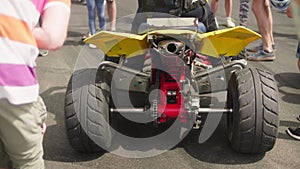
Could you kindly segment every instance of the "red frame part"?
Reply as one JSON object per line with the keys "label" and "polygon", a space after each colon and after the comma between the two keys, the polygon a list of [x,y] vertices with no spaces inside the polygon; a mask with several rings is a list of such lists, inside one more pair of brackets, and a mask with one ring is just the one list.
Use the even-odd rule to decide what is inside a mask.
{"label": "red frame part", "polygon": [[[182,89],[181,90],[181,85],[180,81],[185,80],[185,72],[186,66],[183,64],[179,64],[182,62],[178,56],[177,55],[175,56],[164,57],[165,61],[168,61],[163,63],[168,63],[168,65],[165,65],[165,70],[161,72],[160,77],[160,91],[158,106],[158,117],[159,117],[158,121],[162,123],[166,122],[168,118],[169,119],[175,119],[180,116],[180,122],[186,122],[187,118],[187,112],[185,109],[185,105],[184,98],[181,93]],[[168,101],[169,94],[172,93],[174,94],[176,91],[176,96],[172,95],[172,102]],[[173,101],[176,100],[175,102]]]}

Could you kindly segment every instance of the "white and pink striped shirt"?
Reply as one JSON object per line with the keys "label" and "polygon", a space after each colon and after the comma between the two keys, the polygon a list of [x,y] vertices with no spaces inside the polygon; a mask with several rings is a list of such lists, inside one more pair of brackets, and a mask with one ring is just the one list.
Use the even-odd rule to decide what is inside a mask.
{"label": "white and pink striped shirt", "polygon": [[39,93],[39,87],[35,71],[36,65],[35,61],[39,51],[34,37],[31,30],[37,25],[41,14],[45,9],[54,5],[61,5],[67,8],[65,9],[70,11],[70,0],[1,0],[0,3],[0,99],[8,99],[9,102],[13,104],[24,104],[33,102],[37,100]]}

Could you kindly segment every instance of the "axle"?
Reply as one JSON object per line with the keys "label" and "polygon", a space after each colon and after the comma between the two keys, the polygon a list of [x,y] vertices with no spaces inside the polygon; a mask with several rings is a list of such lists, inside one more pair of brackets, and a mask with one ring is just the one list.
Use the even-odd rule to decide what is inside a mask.
{"label": "axle", "polygon": [[[112,108],[111,107],[110,112],[115,113],[117,112],[122,113],[134,113],[132,114],[136,113],[138,114],[147,112],[147,110],[143,108]],[[198,111],[199,115],[201,113],[232,113],[233,111],[232,109],[220,108],[199,108]]]}

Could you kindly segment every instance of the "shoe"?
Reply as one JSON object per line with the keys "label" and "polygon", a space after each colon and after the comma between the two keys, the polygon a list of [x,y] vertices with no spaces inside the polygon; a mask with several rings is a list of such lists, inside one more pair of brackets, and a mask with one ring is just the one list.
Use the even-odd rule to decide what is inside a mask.
{"label": "shoe", "polygon": [[91,36],[91,33],[89,31],[88,33],[83,35],[81,38],[82,42],[83,41],[87,38]]}
{"label": "shoe", "polygon": [[97,49],[97,46],[93,44],[92,44],[87,45],[91,48],[95,49],[96,47]]}
{"label": "shoe", "polygon": [[110,27],[109,31],[115,32],[116,31],[116,27]]}
{"label": "shoe", "polygon": [[227,21],[227,25],[226,26],[230,28],[231,28],[235,27],[235,23],[232,21],[231,17],[227,17],[226,19]]}
{"label": "shoe", "polygon": [[298,121],[300,121],[300,114],[297,118]]}
{"label": "shoe", "polygon": [[295,139],[300,140],[300,127],[297,128],[289,127],[286,131],[288,135],[294,138]]}
{"label": "shoe", "polygon": [[247,57],[248,60],[253,61],[271,61],[275,60],[276,57],[275,56],[274,51],[270,52],[266,52],[265,50],[261,50],[256,53]]}
{"label": "shoe", "polygon": [[50,51],[46,50],[40,49],[39,52],[38,56],[40,57],[47,56],[49,52]]}
{"label": "shoe", "polygon": [[[253,48],[247,48],[246,51],[249,52],[257,52],[263,50],[263,46],[261,43],[260,45],[252,47]],[[272,46],[273,51],[274,50],[276,50],[276,47],[274,43]]]}

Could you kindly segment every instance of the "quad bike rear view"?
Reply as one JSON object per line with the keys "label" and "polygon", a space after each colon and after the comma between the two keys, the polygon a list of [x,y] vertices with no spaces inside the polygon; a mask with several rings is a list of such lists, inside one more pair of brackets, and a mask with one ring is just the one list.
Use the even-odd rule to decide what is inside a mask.
{"label": "quad bike rear view", "polygon": [[[111,124],[119,122],[114,118],[117,114],[137,123],[150,123],[155,128],[159,128],[163,125],[171,123],[176,126],[169,136],[176,135],[178,142],[183,139],[190,130],[202,129],[202,132],[213,133],[213,131],[205,131],[205,123],[213,123],[216,128],[223,114],[227,116],[227,137],[232,148],[237,152],[251,154],[264,153],[272,149],[277,138],[278,122],[278,107],[277,88],[273,75],[264,70],[248,67],[245,59],[234,59],[249,43],[259,38],[260,35],[244,27],[238,27],[205,33],[197,31],[197,21],[193,18],[153,18],[147,20],[146,29],[138,34],[119,32],[102,31],[87,39],[86,43],[95,44],[105,55],[95,70],[83,69],[75,71],[69,82],[66,94],[65,107],[65,118],[68,138],[73,148],[81,152],[112,151],[112,146],[124,138],[117,137],[118,133]],[[224,92],[225,104],[206,103],[204,99],[215,94]],[[219,113],[219,119],[210,120],[203,115]],[[154,147],[161,142],[143,140],[143,143]],[[131,144],[139,144],[132,140]],[[207,140],[207,138],[200,138],[199,140]],[[184,132],[179,128],[185,128]]]}

